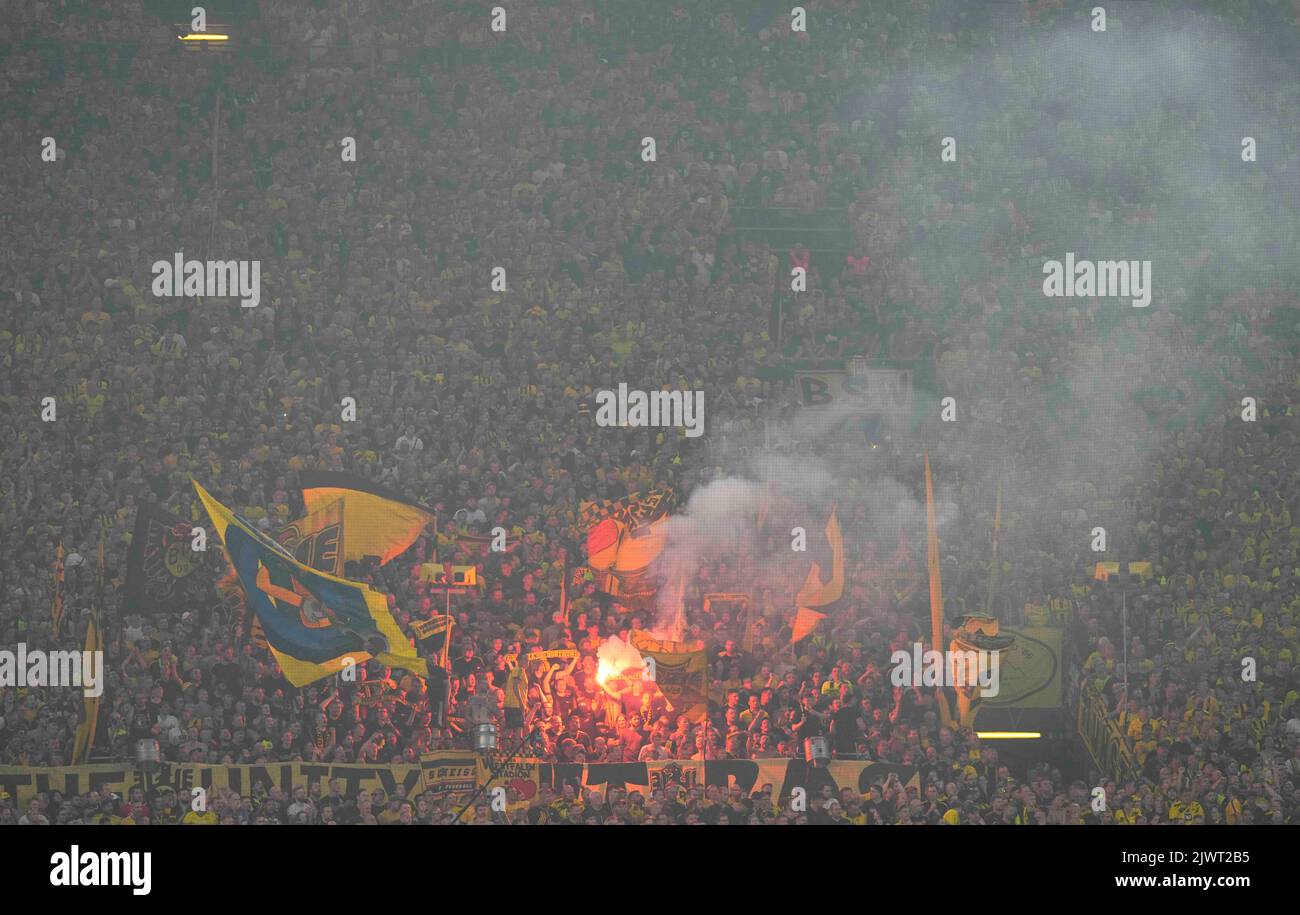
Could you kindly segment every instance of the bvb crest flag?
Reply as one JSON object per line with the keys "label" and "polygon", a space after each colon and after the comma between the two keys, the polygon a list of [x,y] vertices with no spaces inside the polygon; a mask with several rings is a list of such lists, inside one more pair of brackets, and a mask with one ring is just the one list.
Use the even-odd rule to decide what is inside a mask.
{"label": "bvb crest flag", "polygon": [[310,568],[213,498],[204,488],[194,481],[195,488],[216,529],[244,593],[286,678],[295,686],[303,686],[341,671],[348,658],[358,664],[373,657],[386,665],[410,669],[422,677],[429,676],[426,661],[418,657],[389,612],[385,596],[369,587]]}
{"label": "bvb crest flag", "polygon": [[309,515],[320,511],[334,501],[343,498],[343,529],[347,534],[341,551],[342,561],[349,561],[378,556],[381,564],[387,563],[410,547],[426,527],[436,520],[432,510],[354,475],[332,472],[302,472],[300,479],[303,500]]}
{"label": "bvb crest flag", "polygon": [[642,630],[632,630],[629,639],[642,657],[653,661],[653,677],[655,684],[676,711],[693,721],[703,720],[708,711],[708,686],[707,655],[701,643],[683,643],[659,640]]}
{"label": "bvb crest flag", "polygon": [[205,552],[192,549],[192,523],[151,505],[141,504],[138,509],[127,561],[126,605],[129,612],[148,614],[184,611],[187,603],[207,601],[212,577],[203,571]]}

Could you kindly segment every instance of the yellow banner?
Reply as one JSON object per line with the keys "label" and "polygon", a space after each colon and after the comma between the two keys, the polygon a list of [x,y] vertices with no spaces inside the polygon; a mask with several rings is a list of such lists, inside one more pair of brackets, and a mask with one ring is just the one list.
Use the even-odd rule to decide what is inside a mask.
{"label": "yellow banner", "polygon": [[864,794],[874,784],[882,784],[892,775],[907,787],[921,788],[920,772],[916,767],[852,760],[834,760],[825,768],[810,767],[801,759],[775,758],[771,759],[702,761],[674,760],[653,762],[590,764],[539,764],[538,775],[541,786],[558,789],[568,782],[576,788],[606,789],[611,786],[644,793],[656,790],[668,792],[705,785],[716,785],[727,789],[738,787],[747,795],[770,786],[773,799],[786,801],[797,787],[811,795],[826,785],[837,791],[847,787]]}
{"label": "yellow banner", "polygon": [[374,766],[292,762],[256,765],[160,764],[154,772],[146,773],[129,764],[106,764],[30,769],[0,766],[0,791],[6,791],[16,798],[21,809],[39,792],[61,791],[65,796],[81,795],[91,791],[116,793],[125,798],[133,787],[141,787],[148,794],[167,787],[179,793],[183,807],[188,807],[194,788],[202,788],[210,795],[218,789],[228,789],[244,797],[252,797],[255,786],[278,786],[289,796],[295,787],[310,787],[314,783],[340,779],[346,796],[353,797],[362,789],[382,788],[390,794],[399,789],[408,797],[415,797],[422,788],[422,764]]}
{"label": "yellow banner", "polygon": [[811,794],[825,785],[864,792],[874,783],[882,783],[892,774],[905,785],[920,788],[920,773],[915,767],[850,760],[833,760],[824,770],[811,767],[799,759],[720,760],[707,762],[678,760],[645,763],[559,764],[458,750],[439,750],[423,755],[419,764],[379,765],[279,762],[260,765],[161,764],[150,774],[128,764],[102,764],[47,768],[0,767],[0,791],[9,793],[23,809],[37,793],[60,792],[69,797],[95,791],[127,797],[132,788],[141,787],[148,798],[154,791],[168,789],[177,792],[183,809],[188,807],[198,787],[210,795],[222,788],[251,799],[256,788],[279,787],[288,797],[295,788],[320,784],[325,792],[331,780],[339,780],[344,797],[355,798],[360,791],[380,789],[412,800],[423,791],[463,802],[481,786],[484,801],[490,805],[494,787],[506,787],[506,809],[514,811],[534,804],[542,786],[559,789],[566,782],[578,787],[602,788],[612,785],[630,790],[689,788],[704,784],[741,788],[747,795],[771,784],[773,798],[788,799],[796,786]]}
{"label": "yellow banner", "polygon": [[424,789],[439,796],[456,795],[468,795],[478,787],[479,767],[478,755],[470,751],[444,750],[422,755],[420,766],[422,772]]}

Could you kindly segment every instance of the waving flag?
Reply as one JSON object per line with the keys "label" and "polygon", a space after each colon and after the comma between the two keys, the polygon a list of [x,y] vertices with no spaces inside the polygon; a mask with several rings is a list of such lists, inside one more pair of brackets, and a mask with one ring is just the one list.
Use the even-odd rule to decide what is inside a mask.
{"label": "waving flag", "polygon": [[795,598],[796,605],[802,608],[825,607],[838,601],[843,594],[844,578],[844,557],[842,532],[837,516],[837,508],[832,508],[827,524],[825,533],[827,541],[831,548],[831,578],[824,582],[821,577],[821,565],[813,561],[805,583]]}
{"label": "waving flag", "polygon": [[587,566],[595,572],[598,590],[617,598],[619,602],[628,606],[643,607],[651,603],[659,586],[650,567],[666,546],[668,517],[675,500],[674,490],[668,489],[630,496],[624,499],[582,503],[580,523],[587,525]]}
{"label": "waving flag", "polygon": [[791,644],[797,643],[812,633],[820,621],[827,615],[805,607],[799,607],[792,625]]}
{"label": "waving flag", "polygon": [[303,472],[300,476],[302,496],[309,515],[320,511],[334,501],[343,498],[343,529],[347,535],[341,549],[342,561],[356,560],[369,556],[378,557],[381,564],[387,563],[410,547],[429,524],[436,520],[432,510],[354,475],[331,472]]}
{"label": "waving flag", "polygon": [[629,495],[625,498],[583,502],[580,506],[579,523],[582,527],[590,529],[603,519],[611,518],[630,529],[635,529],[668,515],[676,503],[676,492],[671,488]]}
{"label": "waving flag", "polygon": [[[78,722],[74,733],[70,764],[74,766],[84,764],[87,760],[96,740],[102,697],[102,695],[83,697],[83,703]],[[87,658],[104,649],[104,641],[98,611],[94,610],[90,615],[87,626],[84,653]]]}
{"label": "waving flag", "polygon": [[342,670],[348,658],[358,664],[372,657],[387,665],[409,669],[421,676],[428,677],[427,661],[418,657],[389,612],[386,597],[367,586],[312,569],[213,498],[201,485],[193,484],[222,541],[245,595],[286,678],[295,686],[303,686]]}
{"label": "waving flag", "polygon": [[290,550],[299,561],[317,570],[336,575],[342,575],[342,557],[345,551],[343,498],[332,501],[301,519],[285,526],[277,535],[276,540],[283,546]]}

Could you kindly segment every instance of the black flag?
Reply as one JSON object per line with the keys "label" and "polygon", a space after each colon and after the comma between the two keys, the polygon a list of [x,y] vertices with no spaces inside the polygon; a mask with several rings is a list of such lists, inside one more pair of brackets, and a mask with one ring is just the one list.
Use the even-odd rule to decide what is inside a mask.
{"label": "black flag", "polygon": [[126,611],[143,614],[178,613],[197,608],[211,599],[212,577],[206,551],[194,551],[193,531],[196,525],[151,505],[142,504],[138,510],[132,541],[128,555],[126,590]]}

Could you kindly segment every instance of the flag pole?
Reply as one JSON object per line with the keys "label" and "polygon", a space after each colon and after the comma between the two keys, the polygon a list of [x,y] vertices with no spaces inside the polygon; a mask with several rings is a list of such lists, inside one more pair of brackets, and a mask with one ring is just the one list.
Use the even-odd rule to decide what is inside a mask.
{"label": "flag pole", "polygon": [[928,559],[930,582],[931,628],[931,645],[934,650],[942,652],[943,624],[942,614],[943,604],[936,511],[934,501],[931,469],[927,448],[924,453],[925,486],[926,490],[928,546]]}
{"label": "flag pole", "polygon": [[[481,751],[476,751],[476,765],[481,752],[481,757],[490,774],[488,779],[482,784],[477,786],[469,799],[457,813],[453,825],[462,825],[462,818],[484,792],[491,782],[495,780],[500,769],[493,767],[491,756]],[[532,740],[537,732],[538,727],[534,724],[512,749],[507,752],[504,758],[497,761],[508,763],[515,758],[528,742]]]}
{"label": "flag pole", "polygon": [[451,588],[449,583],[446,589],[446,608],[445,612],[446,626],[443,645],[441,666],[449,670],[449,648],[451,636],[451,627],[452,623],[450,610],[451,596]]}
{"label": "flag pole", "polygon": [[565,627],[568,627],[570,622],[570,615],[567,591],[568,580],[570,575],[570,570],[567,546],[565,549],[565,556],[561,571],[560,609]]}
{"label": "flag pole", "polygon": [[[927,548],[930,586],[931,626],[931,645],[933,650],[942,652],[943,624],[942,612],[943,606],[936,509],[934,504],[932,476],[927,448],[924,453],[924,462],[927,516]],[[951,727],[954,723],[950,710],[943,686],[937,686],[935,692],[941,724]]]}
{"label": "flag pole", "polygon": [[59,540],[56,544],[54,578],[54,597],[52,607],[53,633],[55,638],[59,637],[64,611],[64,604],[63,583],[65,575],[63,542]]}

